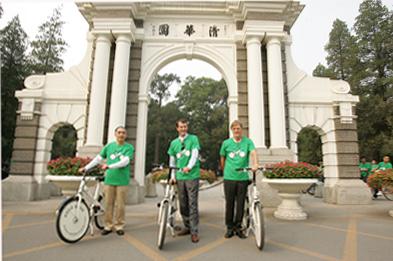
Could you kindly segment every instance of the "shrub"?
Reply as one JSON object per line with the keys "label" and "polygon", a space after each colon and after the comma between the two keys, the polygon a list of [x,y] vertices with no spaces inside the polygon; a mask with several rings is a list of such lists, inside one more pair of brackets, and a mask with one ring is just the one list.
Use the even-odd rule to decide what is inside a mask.
{"label": "shrub", "polygon": [[266,166],[268,170],[264,174],[266,178],[318,178],[322,175],[320,169],[316,166],[303,162],[295,162],[285,161],[287,162],[282,162]]}
{"label": "shrub", "polygon": [[369,187],[376,189],[380,189],[383,187],[388,186],[392,187],[393,185],[393,169],[388,169],[384,170],[379,170],[375,171],[372,175],[369,176],[367,180],[367,185],[368,183]]}
{"label": "shrub", "polygon": [[[80,176],[83,174],[78,172],[79,168],[86,166],[91,160],[91,158],[87,157],[61,157],[56,159],[50,160],[47,164],[47,168],[50,174],[52,175],[75,176]],[[103,175],[104,174],[102,169],[98,168],[96,168],[91,173],[90,171],[88,175],[93,176],[99,175]]]}

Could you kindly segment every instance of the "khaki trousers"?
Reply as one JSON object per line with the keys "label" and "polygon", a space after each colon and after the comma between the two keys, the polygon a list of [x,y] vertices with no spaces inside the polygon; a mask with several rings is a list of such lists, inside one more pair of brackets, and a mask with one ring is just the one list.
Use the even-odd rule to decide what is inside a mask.
{"label": "khaki trousers", "polygon": [[[113,228],[117,231],[118,230],[123,230],[125,225],[125,203],[127,194],[128,186],[120,186],[104,185],[105,211],[105,230],[112,230]],[[115,220],[113,221],[113,215]]]}

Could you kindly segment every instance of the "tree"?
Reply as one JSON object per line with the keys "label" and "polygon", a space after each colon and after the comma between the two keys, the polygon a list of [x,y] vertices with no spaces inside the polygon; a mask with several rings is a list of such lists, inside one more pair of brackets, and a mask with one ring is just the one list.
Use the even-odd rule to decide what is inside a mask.
{"label": "tree", "polygon": [[298,149],[298,160],[304,162],[312,164],[317,165],[322,161],[322,145],[321,141],[320,136],[317,131],[309,127],[303,129],[299,132],[297,141]]}
{"label": "tree", "polygon": [[52,16],[48,18],[49,19],[39,26],[39,31],[34,40],[31,44],[32,49],[31,53],[32,65],[32,69],[34,73],[39,74],[45,74],[48,72],[59,72],[63,70],[63,59],[61,58],[62,54],[66,51],[67,44],[62,36],[62,29],[65,22],[61,20],[61,7],[54,9]]}
{"label": "tree", "polygon": [[325,48],[328,54],[326,59],[329,67],[329,70],[333,72],[337,79],[349,81],[352,74],[352,70],[356,64],[356,57],[355,38],[351,35],[346,23],[338,19],[333,22],[333,27],[329,35],[329,41]]}
{"label": "tree", "polygon": [[28,47],[28,40],[27,35],[21,26],[20,21],[18,16],[15,16],[0,32],[1,71],[1,84],[2,88],[1,95],[1,110],[2,136],[2,163],[8,165],[11,158],[13,143],[16,118],[16,111],[18,106],[18,102],[14,95],[16,90],[22,89],[24,79],[29,73],[28,69],[26,52]]}
{"label": "tree", "polygon": [[0,19],[2,17],[3,13],[3,9],[1,3],[0,4]]}
{"label": "tree", "polygon": [[171,73],[162,75],[156,74],[152,81],[149,94],[153,101],[151,109],[152,109],[150,114],[152,119],[154,119],[150,126],[155,130],[154,159],[154,163],[160,163],[160,144],[162,132],[162,128],[161,127],[164,123],[163,118],[161,114],[161,110],[163,102],[170,97],[169,87],[176,83],[180,83],[180,78],[176,75]]}
{"label": "tree", "polygon": [[334,72],[333,73],[331,69],[325,67],[323,64],[319,63],[315,69],[314,70],[312,74],[317,77],[327,77],[333,79],[335,79],[336,78]]}
{"label": "tree", "polygon": [[71,157],[75,156],[76,152],[77,134],[75,128],[71,125],[66,125],[61,127],[55,132],[55,133],[53,137],[52,149],[51,154],[51,159],[54,159],[60,157]]}
{"label": "tree", "polygon": [[222,142],[228,135],[228,119],[227,98],[228,96],[226,84],[224,80],[217,81],[209,78],[197,78],[188,76],[177,95],[177,103],[181,111],[186,114],[190,124],[190,132],[195,134],[199,137],[202,149],[201,151],[202,165],[203,168],[218,170],[219,160],[219,150]]}

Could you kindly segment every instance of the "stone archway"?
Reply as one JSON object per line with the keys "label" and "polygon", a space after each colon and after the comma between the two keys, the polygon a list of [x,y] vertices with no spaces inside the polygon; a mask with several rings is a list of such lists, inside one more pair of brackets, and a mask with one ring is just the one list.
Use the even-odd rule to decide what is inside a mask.
{"label": "stone archway", "polygon": [[[138,118],[135,163],[135,167],[136,179],[141,186],[144,186],[145,164],[146,138],[148,102],[148,90],[151,82],[155,74],[162,68],[169,63],[179,59],[200,59],[210,64],[218,70],[222,75],[227,84],[229,97],[228,96],[229,118],[229,122],[237,119],[238,115],[237,101],[238,95],[236,73],[236,63],[227,57],[236,57],[236,46],[228,46],[233,55],[227,55],[223,54],[213,45],[204,43],[169,45],[165,43],[154,42],[154,44],[144,43],[142,46],[142,61],[140,82],[139,89]],[[156,47],[161,45],[161,49]]]}

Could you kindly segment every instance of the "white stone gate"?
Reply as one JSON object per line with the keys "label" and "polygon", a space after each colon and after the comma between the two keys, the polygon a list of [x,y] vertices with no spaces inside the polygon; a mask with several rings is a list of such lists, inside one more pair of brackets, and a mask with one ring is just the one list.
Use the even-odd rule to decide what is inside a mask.
{"label": "white stone gate", "polygon": [[[324,198],[328,202],[342,204],[364,204],[370,201],[370,194],[366,186],[359,180],[356,120],[352,110],[359,98],[348,93],[350,89],[348,83],[309,76],[297,68],[292,59],[290,29],[304,7],[297,1],[278,0],[249,2],[231,1],[203,2],[181,1],[177,2],[101,1],[75,1],[90,26],[86,56],[80,64],[67,72],[42,76],[31,76],[26,79],[26,89],[16,93],[21,105],[18,118],[11,176],[5,184],[5,199],[32,199],[49,197],[49,187],[42,177],[46,174],[45,163],[49,158],[50,134],[54,126],[64,123],[72,124],[78,132],[78,154],[83,155],[95,155],[107,141],[112,139],[113,129],[120,124],[126,126],[129,134],[129,140],[136,148],[134,174],[140,188],[133,188],[135,193],[143,196],[148,104],[148,89],[153,76],[165,65],[178,59],[201,59],[211,64],[220,71],[227,84],[228,92],[229,120],[240,119],[245,124],[248,135],[255,143],[262,163],[296,159],[297,149],[296,143],[297,135],[303,127],[311,126],[318,130],[322,138],[326,181]],[[27,192],[18,198],[15,191],[20,188]],[[34,87],[29,83],[37,79],[41,82]]]}

